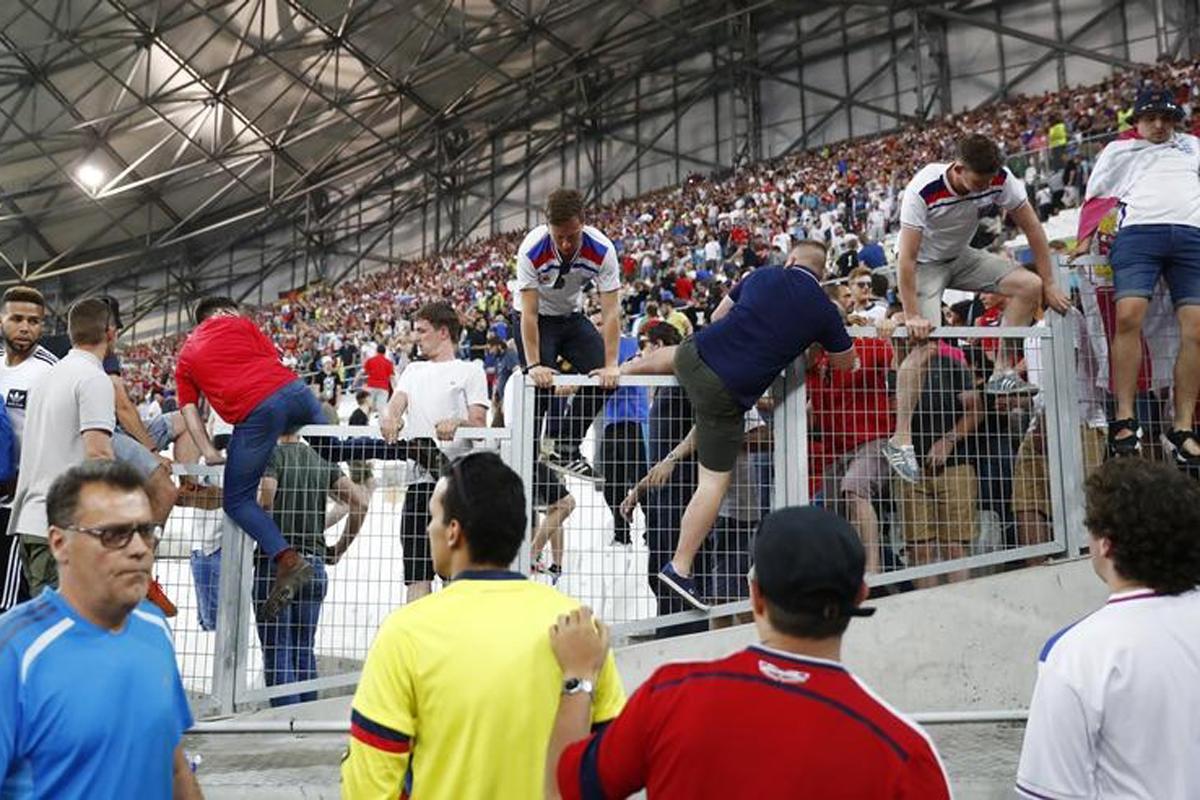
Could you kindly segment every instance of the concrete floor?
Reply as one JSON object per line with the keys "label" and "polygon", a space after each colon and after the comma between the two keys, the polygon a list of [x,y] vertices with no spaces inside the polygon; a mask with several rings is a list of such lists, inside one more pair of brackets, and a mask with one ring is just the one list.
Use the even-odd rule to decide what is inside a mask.
{"label": "concrete floor", "polygon": [[[344,735],[312,735],[260,734],[188,736],[185,742],[185,750],[204,759],[197,772],[207,800],[313,800],[339,797],[338,770],[345,743]],[[928,727],[950,772],[955,797],[959,800],[1007,800],[1013,796],[1012,787],[1024,727],[1016,724],[973,724],[969,725],[938,725]]]}

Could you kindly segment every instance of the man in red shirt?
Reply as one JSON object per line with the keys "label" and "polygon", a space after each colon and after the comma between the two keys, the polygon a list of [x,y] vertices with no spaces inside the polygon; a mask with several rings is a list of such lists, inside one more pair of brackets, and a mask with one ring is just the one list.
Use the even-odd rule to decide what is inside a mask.
{"label": "man in red shirt", "polygon": [[857,531],[866,551],[866,572],[873,574],[880,572],[880,541],[879,520],[873,504],[886,492],[891,472],[882,449],[893,429],[894,415],[887,378],[893,367],[894,355],[889,340],[895,325],[889,320],[877,322],[877,337],[854,339],[854,350],[858,368],[850,372],[830,369],[827,354],[820,353],[809,370],[810,426],[824,459],[814,463],[813,473],[820,478],[826,501],[845,505],[845,514]]}
{"label": "man in red shirt", "polygon": [[[276,563],[276,579],[260,611],[260,619],[274,619],[313,575],[313,567],[288,544],[270,515],[256,503],[260,481],[279,437],[304,425],[326,423],[319,401],[297,375],[282,365],[275,346],[250,319],[240,315],[237,303],[228,297],[208,297],[199,303],[194,314],[198,324],[186,340],[176,360],[176,381],[179,404],[188,430],[209,465],[225,463],[223,509]],[[196,405],[202,393],[220,417],[234,426],[225,457],[213,445]]]}
{"label": "man in red shirt", "polygon": [[367,376],[367,389],[372,401],[372,406],[376,413],[381,414],[391,396],[394,365],[385,355],[387,349],[381,344],[376,346],[376,354],[366,361],[363,368]]}
{"label": "man in red shirt", "polygon": [[564,671],[564,688],[548,752],[547,774],[555,774],[563,798],[620,798],[645,788],[650,797],[719,798],[735,794],[742,797],[896,798],[949,799],[948,779],[933,744],[922,730],[886,705],[839,662],[842,636],[852,616],[868,616],[873,610],[859,607],[868,592],[863,580],[864,554],[855,532],[844,519],[814,506],[776,510],[763,519],[756,540],[750,580],[751,607],[761,642],[717,661],[669,664],[658,669],[632,696],[622,713],[603,730],[588,737],[591,695],[608,638],[585,612],[562,617],[550,631],[551,645]]}

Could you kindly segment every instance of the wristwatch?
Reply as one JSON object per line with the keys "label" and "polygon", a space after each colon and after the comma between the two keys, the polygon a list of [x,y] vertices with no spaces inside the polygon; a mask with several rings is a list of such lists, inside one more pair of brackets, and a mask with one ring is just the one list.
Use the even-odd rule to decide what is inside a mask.
{"label": "wristwatch", "polygon": [[594,692],[594,684],[589,680],[576,677],[564,679],[562,691],[563,695],[571,695],[585,693],[592,696]]}
{"label": "wristwatch", "polygon": [[542,366],[540,362],[530,364],[526,365],[522,370],[522,374],[528,374],[531,369]]}

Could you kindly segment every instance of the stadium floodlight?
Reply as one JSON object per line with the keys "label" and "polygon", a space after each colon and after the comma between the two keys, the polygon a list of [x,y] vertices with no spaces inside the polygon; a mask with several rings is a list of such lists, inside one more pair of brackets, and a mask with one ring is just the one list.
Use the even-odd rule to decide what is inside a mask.
{"label": "stadium floodlight", "polygon": [[92,193],[101,187],[106,177],[104,170],[99,166],[93,163],[85,162],[78,167],[76,171],[76,176],[82,186]]}

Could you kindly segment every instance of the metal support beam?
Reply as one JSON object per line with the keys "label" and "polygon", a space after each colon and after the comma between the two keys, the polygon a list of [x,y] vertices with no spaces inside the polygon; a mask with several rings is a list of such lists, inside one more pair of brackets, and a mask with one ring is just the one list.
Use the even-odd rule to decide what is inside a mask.
{"label": "metal support beam", "polygon": [[973,15],[934,6],[923,6],[923,13],[975,27],[996,32],[1044,46],[1055,52],[1064,52],[1087,59],[1126,69],[1137,69],[1140,65],[1122,58],[1072,44],[1068,41],[1058,41],[990,21]]}
{"label": "metal support beam", "polygon": [[[1012,77],[1003,81],[1000,87],[981,102],[979,106],[984,106],[1006,97],[1010,91],[1039,70],[1057,54],[1057,50],[1049,50]],[[1098,26],[1115,10],[1121,9],[1123,22],[1123,10],[1125,0],[1109,0],[1100,10],[1075,31],[1066,38],[1065,43],[1070,44],[1077,40]]]}

